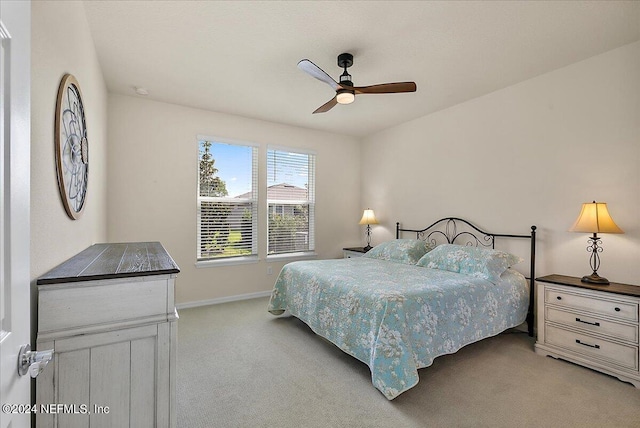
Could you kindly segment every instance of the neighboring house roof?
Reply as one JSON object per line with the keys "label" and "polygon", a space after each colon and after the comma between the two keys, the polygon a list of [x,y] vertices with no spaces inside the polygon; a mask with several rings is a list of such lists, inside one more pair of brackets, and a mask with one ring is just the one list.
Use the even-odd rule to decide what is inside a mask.
{"label": "neighboring house roof", "polygon": [[[281,183],[273,185],[267,187],[267,199],[284,200],[306,200],[308,193],[307,189],[286,183]],[[249,198],[251,195],[250,191],[246,193],[236,196],[236,198]]]}

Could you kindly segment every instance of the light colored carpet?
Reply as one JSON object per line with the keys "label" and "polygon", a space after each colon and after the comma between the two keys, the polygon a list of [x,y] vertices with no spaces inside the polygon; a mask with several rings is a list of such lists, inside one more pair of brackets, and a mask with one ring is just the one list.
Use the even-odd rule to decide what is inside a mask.
{"label": "light colored carpet", "polygon": [[437,358],[431,367],[419,370],[420,384],[390,402],[372,384],[368,367],[314,334],[306,325],[294,318],[276,318],[266,311],[268,299],[264,298],[182,310],[178,326],[177,393],[178,428],[239,427],[583,427],[640,427],[640,390],[609,376],[570,363],[534,354],[532,338],[520,333],[504,334],[467,346],[455,354]]}

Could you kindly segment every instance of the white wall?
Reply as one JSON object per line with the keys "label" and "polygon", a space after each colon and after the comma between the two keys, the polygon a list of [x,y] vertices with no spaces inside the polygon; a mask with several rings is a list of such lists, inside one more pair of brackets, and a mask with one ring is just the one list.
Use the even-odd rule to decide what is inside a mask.
{"label": "white wall", "polygon": [[[106,241],[106,212],[107,92],[84,11],[83,2],[31,2],[32,11],[31,144],[31,275],[34,279],[94,243]],[[90,169],[86,204],[82,217],[74,221],[67,216],[58,189],[56,170],[54,140],[54,119],[58,86],[65,72],[73,74],[80,84],[85,108],[89,141],[89,155]]]}
{"label": "white wall", "polygon": [[[111,242],[156,240],[163,244],[181,268],[176,287],[176,302],[186,303],[267,291],[272,288],[277,274],[284,262],[268,263],[263,259],[266,254],[266,232],[263,227],[259,234],[260,263],[195,269],[196,253],[197,134],[258,143],[261,151],[260,184],[263,189],[266,183],[265,148],[267,144],[310,149],[316,151],[316,250],[319,258],[341,257],[343,246],[364,245],[358,224],[362,209],[360,202],[360,142],[354,138],[152,101],[138,97],[110,94],[109,99],[109,146],[108,237]],[[260,207],[259,216],[266,216],[266,205]],[[267,276],[267,265],[271,266],[274,273]]]}
{"label": "white wall", "polygon": [[[615,281],[640,283],[640,229],[637,222],[640,200],[640,41],[365,138],[362,145],[354,138],[116,95],[108,96],[81,2],[32,2],[32,97],[31,272],[33,279],[95,242],[108,241],[161,240],[182,268],[177,287],[178,302],[190,302],[269,290],[282,263],[272,263],[274,276],[266,276],[266,261],[251,265],[195,269],[195,236],[196,134],[204,134],[226,138],[313,149],[318,153],[317,202],[317,248],[319,257],[339,257],[343,246],[363,244],[362,228],[356,224],[364,207],[372,207],[383,224],[374,228],[374,244],[392,238],[395,220],[413,228],[444,215],[463,215],[488,230],[524,233],[532,223],[540,226],[539,275],[553,272],[577,275],[588,273],[587,235],[567,232],[583,202],[594,199],[608,202],[611,213],[626,233],[622,235],[604,235],[601,274]],[[64,72],[78,77],[85,100],[90,140],[90,172],[87,205],[81,220],[73,221],[67,218],[57,189],[53,135],[53,122],[57,87]],[[266,233],[261,231],[261,255],[265,252]]]}
{"label": "white wall", "polygon": [[594,200],[607,202],[613,218],[624,231],[624,235],[601,235],[604,248],[599,273],[612,281],[640,284],[640,134],[640,41],[384,131],[365,139],[362,149],[362,205],[372,206],[382,224],[374,228],[374,244],[392,238],[396,220],[407,227],[419,228],[440,217],[453,215],[468,218],[486,230],[494,232],[527,233],[531,224],[539,226],[538,275],[554,273],[581,276],[589,273],[586,234],[567,232],[576,218],[583,202]]}

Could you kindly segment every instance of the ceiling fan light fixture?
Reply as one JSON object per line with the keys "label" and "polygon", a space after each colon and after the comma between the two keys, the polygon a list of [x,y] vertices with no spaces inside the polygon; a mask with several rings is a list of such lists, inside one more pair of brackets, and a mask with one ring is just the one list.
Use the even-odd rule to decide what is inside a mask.
{"label": "ceiling fan light fixture", "polygon": [[353,55],[348,53],[343,53],[338,56],[338,66],[344,68],[344,71],[337,82],[323,70],[306,58],[298,62],[298,68],[311,76],[329,85],[332,89],[336,91],[336,95],[327,102],[314,111],[313,114],[327,112],[338,104],[349,104],[354,102],[356,92],[359,94],[385,94],[415,92],[417,88],[415,82],[403,82],[387,83],[365,86],[356,87],[351,80],[351,76],[346,69],[353,64]]}
{"label": "ceiling fan light fixture", "polygon": [[337,91],[336,100],[339,104],[349,104],[355,101],[355,91],[353,91],[345,89],[341,89]]}

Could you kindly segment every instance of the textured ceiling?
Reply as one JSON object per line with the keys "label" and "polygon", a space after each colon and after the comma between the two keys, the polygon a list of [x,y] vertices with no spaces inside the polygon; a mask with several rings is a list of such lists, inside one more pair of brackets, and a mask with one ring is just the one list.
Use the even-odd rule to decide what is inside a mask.
{"label": "textured ceiling", "polygon": [[[640,39],[640,1],[565,1],[544,2],[530,1],[493,2],[369,1],[365,2],[291,1],[94,1],[85,1],[86,14],[109,92],[135,96],[134,86],[146,87],[150,99],[252,118],[357,136],[363,136],[451,106]],[[354,64],[349,70],[357,86],[398,81],[415,81],[419,91],[410,94],[360,95],[352,105],[338,105],[328,113],[311,115],[312,111],[334,96],[330,87],[298,70],[296,64],[300,59],[308,58],[337,80],[341,72],[336,63],[336,56],[344,51],[355,55]]]}

